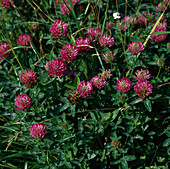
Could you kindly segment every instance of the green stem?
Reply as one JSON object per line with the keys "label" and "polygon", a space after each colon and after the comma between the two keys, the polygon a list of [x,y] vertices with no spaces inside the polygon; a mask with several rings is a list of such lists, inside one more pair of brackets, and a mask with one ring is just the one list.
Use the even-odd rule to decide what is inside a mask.
{"label": "green stem", "polygon": [[161,67],[159,67],[158,73],[156,79],[158,79],[161,69]]}

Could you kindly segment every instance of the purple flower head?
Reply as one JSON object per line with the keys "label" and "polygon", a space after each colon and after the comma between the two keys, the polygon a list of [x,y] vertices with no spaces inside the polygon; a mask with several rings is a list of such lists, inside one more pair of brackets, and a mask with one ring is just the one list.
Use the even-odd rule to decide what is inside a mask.
{"label": "purple flower head", "polygon": [[130,23],[129,23],[124,20],[123,20],[119,23],[117,23],[117,28],[119,28],[120,29],[121,27],[121,31],[122,30],[124,31],[130,27]]}
{"label": "purple flower head", "polygon": [[107,23],[105,27],[109,30],[111,30],[113,26],[114,26],[112,22],[109,22],[108,25]]}
{"label": "purple flower head", "polygon": [[51,34],[52,32],[53,37],[62,37],[63,35],[66,36],[68,32],[68,27],[67,23],[66,23],[63,21],[56,20],[52,25],[50,29]]}
{"label": "purple flower head", "polygon": [[138,80],[143,80],[141,79],[145,80],[150,78],[151,74],[148,73],[150,72],[142,69],[141,70],[137,70],[137,72],[135,72],[136,76],[134,77]]}
{"label": "purple flower head", "polygon": [[86,35],[89,37],[93,37],[91,38],[95,41],[98,39],[95,37],[100,37],[101,34],[100,27],[99,28],[97,27],[95,28],[88,29]]}
{"label": "purple flower head", "polygon": [[100,73],[101,77],[102,77],[106,80],[111,78],[110,77],[113,75],[110,73],[110,69],[106,69],[105,71],[104,68],[102,73]]}
{"label": "purple flower head", "polygon": [[86,98],[86,96],[91,96],[91,95],[93,92],[93,87],[91,82],[87,81],[87,82],[83,80],[84,81],[81,81],[77,88],[77,90],[82,98]]}
{"label": "purple flower head", "polygon": [[114,37],[111,37],[110,35],[104,34],[106,35],[101,36],[99,40],[101,46],[106,46],[104,47],[109,46],[110,47],[114,45]]}
{"label": "purple flower head", "polygon": [[[65,3],[60,4],[60,8],[61,8],[61,13],[63,16],[64,14],[70,14],[70,10],[71,10],[71,8],[70,5],[68,1],[66,1],[67,6],[65,5]],[[75,6],[72,3],[73,7]],[[69,7],[67,8],[67,6]],[[68,8],[69,8],[69,9]],[[70,10],[69,9],[70,9]]]}
{"label": "purple flower head", "polygon": [[162,11],[163,12],[166,8],[167,10],[166,3],[164,2],[160,2],[158,5],[158,7],[155,7],[155,8],[157,12],[161,12]]}
{"label": "purple flower head", "polygon": [[94,87],[100,88],[104,87],[105,83],[106,85],[106,80],[102,77],[100,76],[96,76],[92,78],[90,82],[91,82]]}
{"label": "purple flower head", "polygon": [[135,93],[136,94],[143,99],[144,98],[150,94],[151,92],[152,94],[152,85],[146,80],[142,80],[144,79],[140,80],[139,80],[134,87]]}
{"label": "purple flower head", "polygon": [[[155,35],[151,35],[150,39],[154,42],[158,42],[157,43],[164,41],[166,38],[166,34],[157,34]],[[164,30],[155,29],[153,32],[153,33],[156,32],[163,32]]]}
{"label": "purple flower head", "polygon": [[11,2],[15,3],[14,2],[14,0],[1,0],[2,6],[5,8],[10,8],[11,6]]}
{"label": "purple flower head", "polygon": [[82,38],[84,37],[80,38],[77,38],[75,42],[76,47],[77,47],[79,52],[86,52],[91,49],[87,46],[91,46],[91,43],[89,39],[87,38]]}
{"label": "purple flower head", "polygon": [[108,52],[108,51],[102,55],[104,56],[103,60],[106,62],[110,62],[114,60],[116,53],[113,54],[112,51]]}
{"label": "purple flower head", "polygon": [[32,125],[30,129],[30,134],[32,137],[39,138],[41,137],[42,138],[45,136],[46,132],[46,126],[40,123],[36,124],[38,123],[36,123]]}
{"label": "purple flower head", "polygon": [[27,71],[29,70],[25,70],[25,72],[20,75],[20,79],[23,84],[25,84],[26,88],[27,86],[30,87],[35,83],[37,82],[37,75],[32,71],[34,70]]}
{"label": "purple flower head", "polygon": [[17,44],[23,46],[31,46],[30,43],[29,39],[30,40],[32,41],[32,36],[31,38],[29,34],[24,34],[26,33],[22,34],[21,34],[18,39]]}
{"label": "purple flower head", "polygon": [[58,76],[58,78],[59,78],[64,75],[65,75],[67,68],[66,63],[61,59],[58,58],[56,59],[51,60],[51,61],[48,66],[48,72],[49,72],[51,76]]}
{"label": "purple flower head", "polygon": [[117,90],[123,93],[124,93],[130,90],[132,86],[132,82],[127,78],[122,78],[118,80],[116,84]]}
{"label": "purple flower head", "polygon": [[113,140],[112,138],[111,146],[114,147],[114,150],[118,149],[121,145],[120,141],[118,140],[120,139],[115,138]]}
{"label": "purple flower head", "polygon": [[135,41],[131,43],[128,47],[130,53],[135,54],[135,53],[138,54],[138,53],[143,51],[144,50],[144,46],[142,42]]}
{"label": "purple flower head", "polygon": [[61,50],[60,52],[61,56],[62,59],[66,61],[68,61],[75,60],[78,55],[78,51],[77,47],[71,44],[66,44]]}
{"label": "purple flower head", "polygon": [[24,111],[30,108],[31,107],[31,103],[32,101],[24,92],[23,94],[19,94],[16,98],[15,105],[16,107],[15,108],[19,110]]}
{"label": "purple flower head", "polygon": [[1,60],[9,56],[10,52],[8,52],[4,54],[1,53],[3,53],[10,49],[9,45],[5,43],[0,43],[0,60]]}
{"label": "purple flower head", "polygon": [[[148,17],[146,12],[143,12],[144,13],[144,15],[142,14],[139,15],[138,20],[137,22],[139,24],[147,25],[148,24]],[[149,17],[151,17],[151,14],[149,14]],[[145,15],[145,16],[144,16]]]}

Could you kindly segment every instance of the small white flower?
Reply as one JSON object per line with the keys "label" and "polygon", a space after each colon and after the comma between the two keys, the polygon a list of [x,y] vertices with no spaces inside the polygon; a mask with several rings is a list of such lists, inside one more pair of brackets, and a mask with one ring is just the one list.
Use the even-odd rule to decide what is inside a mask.
{"label": "small white flower", "polygon": [[120,19],[121,17],[118,12],[114,13],[113,14],[114,19]]}

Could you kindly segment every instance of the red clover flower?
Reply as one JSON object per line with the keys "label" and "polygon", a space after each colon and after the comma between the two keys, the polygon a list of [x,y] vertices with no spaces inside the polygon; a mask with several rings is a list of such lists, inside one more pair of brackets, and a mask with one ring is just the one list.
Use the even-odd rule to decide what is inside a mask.
{"label": "red clover flower", "polygon": [[113,54],[112,51],[108,52],[108,51],[102,55],[104,56],[103,60],[106,62],[110,62],[114,60],[116,53]]}
{"label": "red clover flower", "polygon": [[45,136],[46,132],[46,126],[40,123],[36,124],[38,123],[36,123],[32,125],[30,129],[30,134],[32,137],[39,138],[41,137],[42,138]]}
{"label": "red clover flower", "polygon": [[100,73],[101,77],[102,77],[106,80],[111,78],[110,77],[113,75],[110,73],[110,69],[106,69],[105,71],[104,68],[102,73]]}
{"label": "red clover flower", "polygon": [[67,68],[66,63],[61,59],[58,58],[56,59],[51,60],[51,61],[48,66],[48,72],[49,72],[51,76],[58,76],[59,78],[64,75],[65,75]]}
{"label": "red clover flower", "polygon": [[91,95],[93,91],[93,87],[91,82],[87,81],[87,82],[83,80],[84,81],[81,81],[77,88],[77,90],[82,98],[86,98],[86,96],[91,96]]}
{"label": "red clover flower", "polygon": [[118,80],[116,84],[117,90],[123,93],[124,93],[130,90],[132,86],[132,82],[127,78],[122,78]]}
{"label": "red clover flower", "polygon": [[15,3],[14,2],[14,0],[1,0],[2,6],[5,8],[10,8],[11,6],[11,2]]}
{"label": "red clover flower", "polygon": [[128,47],[130,53],[135,54],[135,53],[138,54],[138,53],[143,51],[144,50],[144,46],[142,42],[135,41],[131,43]]}
{"label": "red clover flower", "polygon": [[106,83],[106,81],[103,77],[99,76],[96,75],[96,76],[92,78],[90,82],[91,82],[94,87],[100,88],[104,87],[104,86]]}
{"label": "red clover flower", "polygon": [[52,25],[50,29],[50,31],[54,37],[62,37],[62,35],[66,36],[68,32],[68,27],[67,23],[66,23],[63,21],[56,20]]}
{"label": "red clover flower", "polygon": [[91,43],[89,39],[87,38],[82,38],[84,37],[80,38],[77,38],[75,42],[76,47],[77,47],[79,52],[86,52],[91,49],[87,46],[91,46]]}
{"label": "red clover flower", "polygon": [[30,40],[32,41],[32,36],[31,38],[29,34],[24,34],[26,33],[22,34],[21,34],[18,39],[17,44],[23,46],[31,46],[30,43],[29,39]]}
{"label": "red clover flower", "polygon": [[24,92],[23,94],[19,94],[16,98],[15,105],[17,106],[15,108],[19,110],[24,111],[30,108],[31,106],[31,102],[32,102],[31,98],[29,98]]}
{"label": "red clover flower", "polygon": [[114,37],[111,37],[110,35],[104,34],[106,35],[101,36],[99,40],[101,46],[106,46],[104,47],[109,46],[110,47],[114,45]]}
{"label": "red clover flower", "polygon": [[144,79],[140,80],[139,80],[134,87],[135,93],[136,94],[143,99],[144,98],[150,94],[151,92],[152,94],[152,85],[146,80],[142,80]]}
{"label": "red clover flower", "polygon": [[10,52],[8,52],[4,54],[1,53],[3,53],[10,49],[9,45],[5,43],[0,43],[0,60],[1,60],[9,56]]}
{"label": "red clover flower", "polygon": [[68,61],[75,60],[78,55],[78,51],[77,47],[71,44],[66,44],[61,50],[60,52],[61,56],[62,59],[66,61]]}
{"label": "red clover flower", "polygon": [[141,70],[137,70],[137,72],[135,72],[136,76],[134,77],[138,80],[143,80],[141,79],[145,80],[150,78],[151,74],[148,73],[150,72],[142,69]]}
{"label": "red clover flower", "polygon": [[35,83],[37,82],[37,75],[32,71],[34,70],[27,71],[29,70],[25,70],[25,72],[20,75],[20,79],[23,84],[25,84],[26,88],[27,86],[30,87]]}

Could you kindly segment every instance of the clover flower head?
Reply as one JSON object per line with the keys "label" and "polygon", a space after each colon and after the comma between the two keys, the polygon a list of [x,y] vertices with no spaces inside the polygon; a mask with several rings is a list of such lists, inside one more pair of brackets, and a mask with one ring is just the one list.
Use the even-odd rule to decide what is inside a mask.
{"label": "clover flower head", "polygon": [[114,20],[115,19],[120,19],[121,17],[119,13],[117,12],[113,13]]}
{"label": "clover flower head", "polygon": [[109,30],[111,30],[113,26],[114,26],[112,22],[109,22],[108,25],[107,23],[105,27]]}
{"label": "clover flower head", "polygon": [[120,141],[118,140],[120,139],[115,138],[113,140],[112,138],[111,145],[113,148],[114,146],[114,150],[118,149],[121,145]]}
{"label": "clover flower head", "polygon": [[14,0],[1,0],[1,1],[3,8],[10,8],[11,6],[11,2],[15,3],[14,2]]}
{"label": "clover flower head", "polygon": [[25,70],[25,72],[20,75],[20,79],[23,84],[25,84],[26,88],[27,86],[30,87],[37,82],[37,75],[32,71],[34,70],[27,71],[29,70]]}
{"label": "clover flower head", "polygon": [[64,75],[65,75],[67,68],[66,63],[61,59],[58,58],[56,59],[51,60],[51,61],[48,66],[48,72],[49,72],[51,76],[58,76],[58,78],[59,78]]}
{"label": "clover flower head", "polygon": [[32,102],[31,98],[29,98],[24,92],[23,94],[19,94],[16,98],[15,105],[16,107],[14,108],[22,111],[24,111],[30,108],[31,106],[31,102]]}
{"label": "clover flower head", "polygon": [[63,21],[56,20],[52,25],[50,29],[51,34],[52,32],[53,37],[59,37],[59,38],[63,36],[63,35],[66,36],[68,32],[68,27],[67,23],[66,23]]}
{"label": "clover flower head", "polygon": [[150,78],[151,74],[148,73],[150,72],[142,69],[141,70],[137,70],[137,72],[135,72],[136,76],[134,77],[138,80],[143,80],[141,79],[145,80]]}
{"label": "clover flower head", "polygon": [[[30,46],[31,47],[30,43],[31,40],[32,42],[32,37],[30,37],[30,35],[25,33],[23,34],[21,34],[18,39],[17,44],[23,46]],[[29,41],[29,40],[30,40],[30,41]]]}
{"label": "clover flower head", "polygon": [[5,43],[0,43],[0,60],[1,60],[9,56],[10,52],[8,52],[4,54],[3,53],[10,49],[9,45]]}
{"label": "clover flower head", "polygon": [[104,87],[105,83],[106,85],[106,80],[102,77],[100,76],[96,76],[92,78],[90,82],[91,82],[94,87],[100,88]]}
{"label": "clover flower head", "polygon": [[142,42],[135,41],[131,43],[128,47],[130,53],[135,54],[135,53],[138,54],[138,53],[143,51],[144,50],[144,46]]}
{"label": "clover flower head", "polygon": [[133,22],[135,25],[136,21],[136,17],[133,18],[132,16],[125,16],[124,18],[124,22],[126,22],[132,25]]}
{"label": "clover flower head", "polygon": [[114,45],[114,37],[111,37],[110,35],[104,34],[106,35],[101,36],[99,40],[101,46],[105,46],[106,48],[106,46],[110,47]]}
{"label": "clover flower head", "polygon": [[61,50],[60,52],[61,56],[62,59],[66,61],[70,61],[75,60],[78,55],[78,51],[77,47],[71,44],[66,44]]}
{"label": "clover flower head", "polygon": [[132,86],[132,82],[127,78],[122,78],[118,80],[116,84],[117,90],[121,92],[122,93],[124,93],[130,90]]}
{"label": "clover flower head", "polygon": [[[166,34],[157,34],[155,35],[151,35],[150,39],[154,42],[158,42],[157,43],[164,41],[166,38]],[[162,32],[165,30],[155,29],[153,32],[153,33],[156,32]]]}
{"label": "clover flower head", "polygon": [[91,43],[89,39],[87,38],[82,38],[84,37],[80,38],[77,38],[75,42],[76,47],[77,47],[79,52],[86,52],[90,50],[91,49],[87,46],[91,46]]}
{"label": "clover flower head", "polygon": [[158,7],[155,7],[155,8],[157,12],[161,12],[162,11],[163,12],[166,8],[167,10],[166,3],[164,2],[160,2],[158,5]]}
{"label": "clover flower head", "polygon": [[88,37],[92,37],[92,38],[95,42],[97,40],[96,37],[100,37],[101,34],[100,27],[95,27],[97,28],[92,28],[88,29],[86,34]]}
{"label": "clover flower head", "polygon": [[[160,30],[164,31],[165,30],[167,26],[166,22],[159,22],[156,27],[155,30],[159,30],[162,31]],[[155,22],[153,26],[155,26],[156,23]]]}
{"label": "clover flower head", "polygon": [[102,73],[100,73],[101,77],[103,77],[105,80],[110,79],[110,78],[112,75],[110,71],[110,69],[106,69],[105,71],[104,68]]}
{"label": "clover flower head", "polygon": [[[137,22],[139,24],[147,25],[148,24],[148,16],[146,12],[143,12],[144,13],[144,15],[142,14],[139,15],[138,20]],[[149,14],[149,17],[151,17],[151,14]],[[145,16],[144,16],[145,15]]]}
{"label": "clover flower head", "polygon": [[79,96],[83,98],[86,98],[86,96],[91,96],[91,95],[93,92],[93,87],[91,82],[87,81],[87,82],[83,80],[84,81],[81,81],[77,88],[77,92],[78,91],[80,95]]}
{"label": "clover flower head", "polygon": [[[71,7],[68,1],[66,1],[67,6],[65,5],[65,3],[60,4],[61,12],[62,15],[65,15],[65,14],[70,14]],[[72,3],[73,7],[75,6]],[[67,7],[67,6],[69,6]],[[68,8],[70,8],[68,9]],[[69,9],[70,9],[70,10]]]}
{"label": "clover flower head", "polygon": [[47,132],[46,131],[46,126],[40,123],[36,124],[38,123],[34,123],[31,127],[30,130],[30,134],[32,137],[39,138],[43,138]]}
{"label": "clover flower head", "polygon": [[102,55],[104,56],[103,60],[106,62],[110,62],[114,60],[116,53],[113,54],[112,51],[108,52],[108,51]]}
{"label": "clover flower head", "polygon": [[135,93],[136,94],[143,99],[144,98],[150,94],[151,92],[152,94],[152,85],[146,80],[145,80],[141,79],[143,80],[138,80],[138,81],[134,87]]}
{"label": "clover flower head", "polygon": [[124,31],[130,27],[130,23],[125,21],[125,20],[120,21],[122,22],[117,23],[117,28],[118,28]]}

